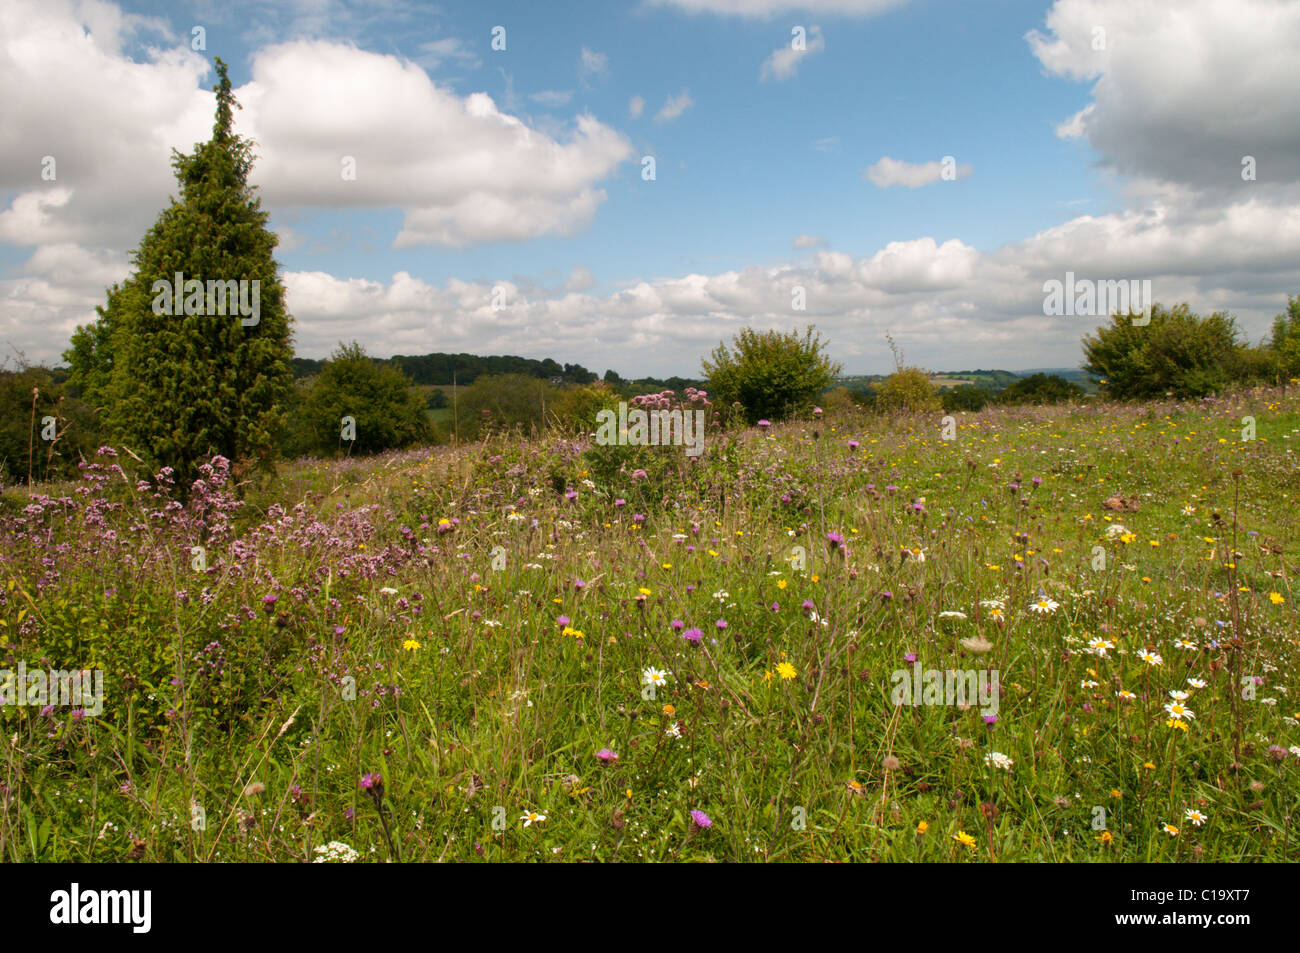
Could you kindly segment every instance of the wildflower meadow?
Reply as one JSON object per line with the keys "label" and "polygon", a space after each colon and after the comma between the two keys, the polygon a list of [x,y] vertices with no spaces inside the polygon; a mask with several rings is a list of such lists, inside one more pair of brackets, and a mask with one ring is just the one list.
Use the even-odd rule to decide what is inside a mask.
{"label": "wildflower meadow", "polygon": [[[1300,401],[1293,388],[1182,402],[1002,408],[957,415],[946,440],[940,416],[815,412],[785,423],[713,428],[699,456],[672,445],[607,445],[566,434],[491,433],[482,443],[283,466],[274,481],[238,488],[226,459],[211,459],[183,501],[169,472],[147,473],[125,451],[105,445],[75,480],[0,497],[0,668],[29,673],[0,712],[0,857],[7,861],[1160,861],[1282,861],[1294,857],[1300,752],[1294,547],[1298,528]],[[102,672],[101,711],[66,699],[66,683],[29,674],[73,668]]]}

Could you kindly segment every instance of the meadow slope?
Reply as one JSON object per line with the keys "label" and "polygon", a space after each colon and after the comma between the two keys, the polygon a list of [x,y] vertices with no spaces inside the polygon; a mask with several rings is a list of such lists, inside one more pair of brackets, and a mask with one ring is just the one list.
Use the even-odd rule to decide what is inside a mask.
{"label": "meadow slope", "polygon": [[[12,704],[0,709],[0,860],[853,860],[1291,860],[1300,788],[1299,640],[1293,585],[1300,534],[1300,397],[1262,390],[1242,396],[1164,405],[1002,409],[957,416],[956,440],[941,440],[940,418],[837,418],[710,434],[698,462],[673,447],[597,447],[557,434],[347,461],[299,461],[239,499],[219,458],[183,506],[121,450],[103,452],[78,484],[5,491],[0,521],[0,668],[103,669],[103,712],[89,716],[66,705]],[[997,678],[997,698],[967,704],[894,705],[895,673],[919,668]]]}

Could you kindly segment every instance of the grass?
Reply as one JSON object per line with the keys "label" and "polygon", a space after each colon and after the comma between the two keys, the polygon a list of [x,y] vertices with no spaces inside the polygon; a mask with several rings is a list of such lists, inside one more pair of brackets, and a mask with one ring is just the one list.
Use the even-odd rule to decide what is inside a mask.
{"label": "grass", "polygon": [[[0,860],[202,861],[437,860],[1281,861],[1294,857],[1300,744],[1294,575],[1300,513],[1300,399],[1259,391],[1191,404],[994,410],[957,417],[957,440],[944,441],[936,419],[842,418],[715,434],[697,463],[675,448],[592,448],[558,434],[535,442],[499,435],[481,445],[286,466],[272,485],[232,497],[220,461],[185,509],[103,456],[82,484],[7,492],[0,504],[0,668],[102,668],[104,711],[83,719],[68,706],[0,708]],[[910,656],[924,669],[998,677],[996,721],[986,722],[989,703],[896,705],[890,695]],[[1170,718],[1171,691],[1186,691],[1194,717]],[[1242,440],[1243,416],[1255,418],[1255,440]]]}

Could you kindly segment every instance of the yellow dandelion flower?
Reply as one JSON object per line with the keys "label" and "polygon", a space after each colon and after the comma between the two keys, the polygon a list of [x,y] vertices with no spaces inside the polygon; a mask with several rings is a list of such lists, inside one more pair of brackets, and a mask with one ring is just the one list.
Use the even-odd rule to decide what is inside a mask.
{"label": "yellow dandelion flower", "polygon": [[963,831],[959,830],[957,834],[953,835],[953,839],[964,846],[971,848],[975,848],[975,839],[970,835]]}
{"label": "yellow dandelion flower", "polygon": [[785,680],[792,680],[797,677],[797,672],[793,665],[787,662],[782,662],[777,667],[777,671],[781,678]]}
{"label": "yellow dandelion flower", "polygon": [[408,639],[403,644],[403,649],[410,651],[414,651],[420,648],[421,644],[415,639]]}

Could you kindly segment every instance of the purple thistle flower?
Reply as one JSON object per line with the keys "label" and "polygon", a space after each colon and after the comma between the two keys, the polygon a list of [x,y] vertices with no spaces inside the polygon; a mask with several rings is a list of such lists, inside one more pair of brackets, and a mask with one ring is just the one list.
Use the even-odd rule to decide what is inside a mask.
{"label": "purple thistle flower", "polygon": [[685,626],[684,622],[680,620],[674,619],[670,624],[673,629],[677,631],[682,630]]}
{"label": "purple thistle flower", "polygon": [[570,625],[571,619],[566,615],[561,615],[556,620],[558,625],[563,626],[561,627]]}
{"label": "purple thistle flower", "polygon": [[703,634],[701,629],[697,628],[690,628],[683,632],[682,636],[686,641],[697,644],[701,641]]}
{"label": "purple thistle flower", "polygon": [[618,760],[618,754],[607,748],[602,748],[596,753],[595,757],[599,760],[605,763],[610,763]]}
{"label": "purple thistle flower", "polygon": [[904,655],[905,662],[909,663],[915,663],[917,659],[916,653],[909,652]]}
{"label": "purple thistle flower", "polygon": [[692,822],[697,829],[707,829],[711,827],[713,823],[710,817],[704,812],[694,808],[690,813]]}
{"label": "purple thistle flower", "polygon": [[383,780],[380,774],[371,772],[365,775],[361,778],[360,787],[367,790],[382,789]]}
{"label": "purple thistle flower", "polygon": [[716,629],[723,630],[727,628],[728,624],[725,620],[720,619],[715,622]]}

